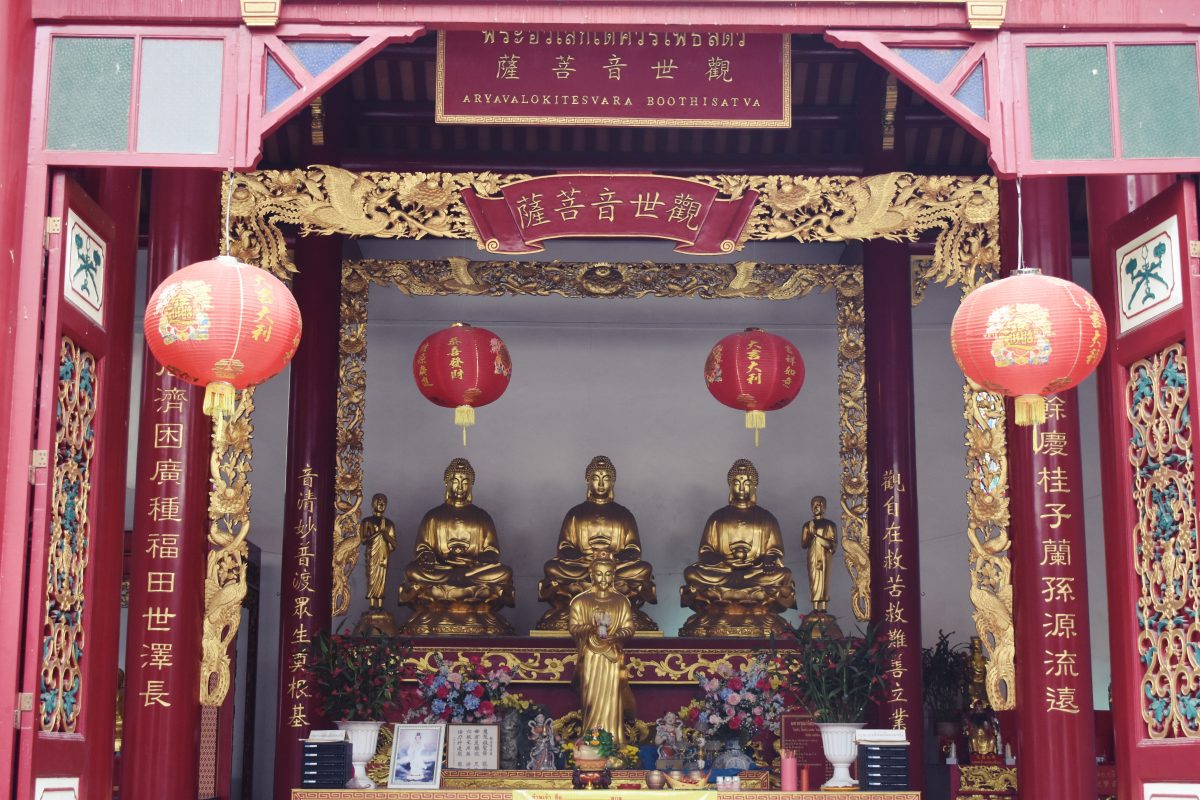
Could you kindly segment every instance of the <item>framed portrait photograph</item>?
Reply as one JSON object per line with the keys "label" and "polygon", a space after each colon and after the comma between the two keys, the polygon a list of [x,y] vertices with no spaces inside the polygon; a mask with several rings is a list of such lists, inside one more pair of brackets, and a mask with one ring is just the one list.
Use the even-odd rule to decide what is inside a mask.
{"label": "framed portrait photograph", "polygon": [[387,788],[414,789],[439,789],[443,747],[446,727],[442,724],[395,724]]}
{"label": "framed portrait photograph", "polygon": [[499,769],[499,724],[464,724],[452,723],[447,726],[447,766],[451,769],[493,770]]}

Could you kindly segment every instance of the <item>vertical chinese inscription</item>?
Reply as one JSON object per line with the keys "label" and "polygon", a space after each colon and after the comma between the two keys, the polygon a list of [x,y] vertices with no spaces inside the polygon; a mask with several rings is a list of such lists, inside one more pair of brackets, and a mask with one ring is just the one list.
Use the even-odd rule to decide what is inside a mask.
{"label": "vertical chinese inscription", "polygon": [[284,623],[285,639],[285,652],[282,666],[287,671],[283,678],[290,707],[283,710],[290,728],[307,728],[312,724],[307,716],[312,696],[311,674],[308,667],[313,632],[311,607],[314,600],[313,571],[316,566],[313,551],[316,528],[316,500],[314,488],[317,475],[307,462],[297,477],[299,485],[296,493],[296,524],[291,533],[295,538],[293,577],[293,604]]}
{"label": "vertical chinese inscription", "polygon": [[1090,698],[1079,696],[1079,669],[1088,670],[1091,665],[1079,663],[1080,642],[1078,631],[1080,616],[1088,612],[1076,583],[1079,574],[1072,550],[1072,540],[1082,533],[1082,523],[1067,525],[1078,513],[1078,478],[1071,473],[1069,458],[1075,445],[1067,432],[1076,428],[1068,418],[1069,411],[1074,408],[1055,395],[1047,399],[1046,422],[1032,430],[1032,447],[1038,469],[1035,476],[1037,512],[1041,536],[1039,549],[1040,593],[1037,602],[1042,634],[1042,652],[1031,656],[1041,662],[1045,681],[1044,697],[1040,699],[1048,713],[1080,714],[1079,702],[1090,702]]}
{"label": "vertical chinese inscription", "polygon": [[1141,592],[1137,602],[1138,652],[1143,671],[1139,692],[1143,719],[1151,739],[1200,737],[1200,674],[1195,643],[1200,640],[1200,565],[1198,561],[1192,430],[1189,409],[1190,386],[1183,344],[1173,344],[1155,355],[1130,365],[1126,396],[1128,417],[1132,432],[1127,452],[1133,469],[1132,492],[1137,515],[1133,533],[1134,572],[1140,579]]}
{"label": "vertical chinese inscription", "polygon": [[84,648],[83,614],[85,599],[85,573],[89,558],[91,466],[94,450],[94,418],[96,411],[96,358],[64,336],[61,343],[57,385],[55,456],[47,560],[46,607],[42,661],[39,683],[40,705],[39,726],[42,731],[74,733],[81,708],[81,673]]}
{"label": "vertical chinese inscription", "polygon": [[883,554],[882,573],[875,578],[883,582],[879,598],[884,604],[879,635],[885,638],[893,652],[886,671],[891,684],[883,703],[882,716],[895,729],[907,729],[909,713],[908,706],[915,699],[908,696],[905,678],[910,669],[906,662],[909,645],[907,639],[911,612],[906,603],[909,570],[914,566],[906,562],[903,544],[906,535],[901,522],[901,496],[908,491],[901,472],[888,468],[883,475],[879,495],[883,503],[885,528],[879,535]]}

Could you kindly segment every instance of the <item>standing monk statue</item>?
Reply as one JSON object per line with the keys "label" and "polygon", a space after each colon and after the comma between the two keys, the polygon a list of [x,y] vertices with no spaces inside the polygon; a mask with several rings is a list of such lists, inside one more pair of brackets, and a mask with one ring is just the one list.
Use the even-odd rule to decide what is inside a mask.
{"label": "standing monk statue", "polygon": [[556,555],[545,564],[544,577],[539,584],[539,599],[551,605],[534,628],[538,630],[567,631],[567,608],[573,597],[588,588],[589,569],[593,560],[606,553],[613,565],[615,590],[626,597],[632,605],[634,625],[637,630],[658,631],[657,625],[640,609],[643,604],[657,602],[652,566],[641,559],[641,545],[636,521],[629,510],[614,500],[616,469],[606,456],[595,456],[586,468],[587,499],[569,510],[561,526]]}
{"label": "standing monk statue", "polygon": [[355,635],[375,635],[394,636],[398,634],[398,629],[392,613],[383,608],[390,555],[396,547],[396,530],[393,522],[384,515],[389,501],[384,493],[377,493],[372,498],[371,505],[374,513],[362,519],[360,525],[360,535],[365,551],[365,569],[367,582],[366,595],[368,607],[360,617],[354,628]]}
{"label": "standing monk statue", "polygon": [[389,558],[396,545],[396,531],[393,522],[384,515],[389,501],[384,493],[375,493],[371,503],[374,514],[361,520],[360,533],[365,549],[365,565],[367,580],[366,598],[371,609],[382,609],[386,590],[386,582]]}
{"label": "standing monk statue", "polygon": [[728,504],[709,515],[700,543],[697,561],[685,569],[680,595],[681,605],[695,610],[679,632],[681,636],[711,637],[718,636],[762,637],[787,630],[787,624],[778,614],[796,606],[794,583],[790,569],[783,565],[784,551],[779,523],[772,513],[757,505],[758,473],[751,461],[738,458],[727,473]]}
{"label": "standing monk statue", "polygon": [[472,491],[476,475],[470,463],[465,458],[454,458],[444,472],[445,502],[425,513],[418,530],[413,559],[405,568],[405,582],[400,586],[399,603],[413,608],[413,614],[403,625],[402,632],[409,635],[505,635],[513,633],[512,625],[499,613],[501,606],[514,606],[514,589],[511,568],[501,562],[497,532],[491,516],[473,503]]}
{"label": "standing monk statue", "polygon": [[615,590],[615,562],[606,554],[600,554],[590,563],[589,570],[592,587],[574,597],[569,604],[568,629],[578,649],[577,679],[580,696],[583,732],[598,728],[611,732],[616,749],[624,745],[624,721],[634,716],[634,705],[625,664],[623,645],[635,634],[632,606],[627,598]]}
{"label": "standing monk statue", "polygon": [[836,550],[837,542],[837,529],[835,523],[825,518],[826,500],[823,496],[814,496],[811,501],[813,519],[803,525],[801,536],[801,544],[808,552],[808,570],[811,599],[814,611],[826,612],[829,596],[829,584],[833,562],[832,557]]}

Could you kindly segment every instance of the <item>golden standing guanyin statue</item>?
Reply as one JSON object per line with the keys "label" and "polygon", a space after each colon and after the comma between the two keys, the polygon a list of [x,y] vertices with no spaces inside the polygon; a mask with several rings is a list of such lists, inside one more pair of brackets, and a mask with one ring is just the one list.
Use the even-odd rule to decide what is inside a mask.
{"label": "golden standing guanyin statue", "polygon": [[778,613],[796,607],[795,589],[791,571],[783,565],[784,551],[779,523],[773,514],[757,505],[758,472],[750,460],[738,459],[728,472],[729,504],[714,512],[707,521],[699,548],[698,561],[684,570],[684,584],[680,590],[681,605],[695,610],[680,630],[680,636],[712,637],[717,636],[758,637],[786,631],[788,626]]}
{"label": "golden standing guanyin statue", "polygon": [[600,728],[612,733],[615,747],[620,748],[625,744],[624,723],[635,716],[633,696],[629,684],[623,649],[625,642],[635,634],[632,605],[627,598],[615,590],[616,564],[608,553],[600,553],[589,565],[591,587],[572,598],[568,611],[568,629],[578,649],[577,683],[581,702],[582,731]]}
{"label": "golden standing guanyin statue", "polygon": [[567,631],[567,608],[574,596],[587,589],[591,563],[601,554],[607,554],[613,562],[615,590],[626,597],[631,603],[635,628],[640,631],[658,631],[657,625],[640,608],[645,603],[656,603],[656,591],[652,566],[641,559],[641,546],[636,521],[629,510],[614,500],[616,469],[606,456],[595,456],[586,468],[587,499],[569,510],[562,524],[555,557],[545,563],[544,577],[539,584],[539,599],[551,605],[535,626],[535,630]]}
{"label": "golden standing guanyin statue", "polygon": [[829,594],[829,587],[834,555],[837,545],[837,528],[835,523],[824,517],[827,505],[824,496],[815,496],[810,500],[813,519],[803,525],[801,535],[801,546],[808,551],[807,559],[810,594],[814,612],[827,613]]}
{"label": "golden standing guanyin statue", "polygon": [[476,474],[467,459],[454,458],[444,471],[445,501],[425,514],[420,524],[414,548],[414,560],[405,567],[405,581],[400,588],[399,603],[413,608],[413,615],[402,625],[402,632],[409,635],[501,635],[514,633],[512,626],[500,613],[500,607],[515,605],[512,569],[501,562],[496,529],[490,514],[473,504],[472,492]]}
{"label": "golden standing guanyin statue", "polygon": [[366,597],[369,607],[361,616],[354,629],[356,635],[378,634],[392,636],[399,632],[392,613],[383,609],[390,556],[396,546],[396,530],[393,522],[384,515],[389,501],[385,494],[376,492],[371,501],[373,514],[362,519],[360,523],[360,535],[364,548],[364,564],[366,575]]}

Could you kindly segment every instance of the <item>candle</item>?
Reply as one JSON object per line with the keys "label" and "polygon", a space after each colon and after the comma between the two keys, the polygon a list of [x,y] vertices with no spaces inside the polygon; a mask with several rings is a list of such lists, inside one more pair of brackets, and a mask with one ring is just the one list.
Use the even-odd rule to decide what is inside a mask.
{"label": "candle", "polygon": [[800,791],[810,791],[810,767],[806,765],[801,768],[800,775]]}
{"label": "candle", "polygon": [[797,791],[798,764],[796,756],[789,751],[784,751],[782,755],[781,764],[781,790],[787,792],[793,792]]}

